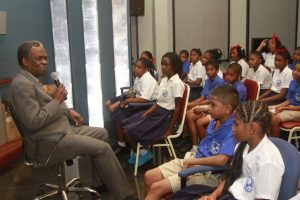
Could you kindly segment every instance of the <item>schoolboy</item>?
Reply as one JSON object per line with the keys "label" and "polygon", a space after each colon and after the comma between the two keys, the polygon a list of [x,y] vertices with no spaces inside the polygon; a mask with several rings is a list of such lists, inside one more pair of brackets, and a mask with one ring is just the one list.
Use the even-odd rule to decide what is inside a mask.
{"label": "schoolboy", "polygon": [[246,101],[247,97],[247,90],[244,84],[240,81],[241,77],[242,69],[241,65],[237,63],[233,63],[229,65],[227,70],[226,79],[225,81],[230,85],[231,85],[236,89],[239,94],[240,103]]}
{"label": "schoolboy", "polygon": [[[152,199],[150,200],[160,199],[165,194],[176,191],[180,189],[180,179],[178,176],[178,172],[186,168],[196,165],[225,166],[229,162],[233,154],[236,141],[232,133],[232,127],[234,120],[232,114],[239,102],[238,92],[232,86],[226,85],[222,85],[211,91],[209,111],[213,119],[208,126],[207,131],[207,136],[200,142],[196,153],[194,154],[188,152],[185,157],[185,159],[176,159],[162,165],[146,172],[144,176],[146,193],[146,200]],[[221,180],[221,174],[214,174],[210,173],[196,174],[188,180],[188,185],[197,183],[198,184],[205,184],[213,187],[218,185]]]}
{"label": "schoolboy", "polygon": [[290,82],[287,95],[286,96],[286,100],[280,104],[274,106],[270,106],[270,111],[272,111],[276,114],[272,117],[271,135],[277,137],[279,137],[280,133],[280,129],[279,125],[283,122],[285,121],[300,120],[300,67],[300,63],[297,63],[294,68],[292,72],[292,73],[294,79]]}

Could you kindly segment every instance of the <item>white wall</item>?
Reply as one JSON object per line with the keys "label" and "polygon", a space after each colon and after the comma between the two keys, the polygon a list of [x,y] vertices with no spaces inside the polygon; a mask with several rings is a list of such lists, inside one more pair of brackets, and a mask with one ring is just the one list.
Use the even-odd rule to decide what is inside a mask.
{"label": "white wall", "polygon": [[[173,51],[173,47],[172,20],[172,0],[145,0],[145,16],[139,17],[139,46],[140,52],[144,50],[148,50],[152,52],[156,58],[158,64],[157,67],[160,72],[160,61],[161,57],[165,52],[169,51]],[[247,0],[230,0],[230,46],[237,44],[241,45],[242,47],[246,47],[246,28]],[[298,14],[299,12],[298,19],[297,42],[297,46],[300,46],[300,5],[299,3]]]}
{"label": "white wall", "polygon": [[230,46],[238,44],[243,47],[246,48],[246,18],[247,4],[247,0],[230,0]]}

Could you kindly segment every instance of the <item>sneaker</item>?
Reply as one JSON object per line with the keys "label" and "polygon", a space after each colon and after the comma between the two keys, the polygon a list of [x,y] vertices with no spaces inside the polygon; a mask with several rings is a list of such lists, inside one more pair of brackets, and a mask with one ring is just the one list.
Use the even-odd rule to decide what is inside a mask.
{"label": "sneaker", "polygon": [[152,160],[153,156],[154,155],[150,152],[152,151],[147,151],[147,153],[143,155],[140,154],[139,158],[138,167],[142,166],[143,165],[149,161]]}

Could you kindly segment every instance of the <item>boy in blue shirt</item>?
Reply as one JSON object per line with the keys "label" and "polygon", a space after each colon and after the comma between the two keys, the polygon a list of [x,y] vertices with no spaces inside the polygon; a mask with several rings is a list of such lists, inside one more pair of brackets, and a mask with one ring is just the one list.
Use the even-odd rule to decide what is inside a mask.
{"label": "boy in blue shirt", "polygon": [[[185,159],[176,159],[162,165],[146,172],[144,176],[146,197],[145,200],[150,200],[160,199],[162,196],[171,192],[175,192],[180,189],[180,179],[178,176],[178,172],[186,168],[196,165],[225,166],[228,163],[233,155],[236,142],[232,132],[232,127],[234,120],[232,114],[239,102],[238,92],[231,86],[223,85],[216,87],[211,93],[210,100],[210,105],[208,110],[213,119],[210,123],[207,129],[207,136],[200,142],[196,153],[191,152],[187,152]],[[187,184],[189,185],[194,184],[205,184],[214,187],[221,181],[221,174],[212,174],[209,172],[202,174],[197,174],[190,177]]]}
{"label": "boy in blue shirt", "polygon": [[228,66],[228,67],[226,75],[226,82],[230,85],[231,85],[236,89],[239,94],[240,102],[245,102],[247,98],[247,90],[244,84],[240,81],[241,77],[242,69],[241,65],[237,63],[233,63]]}
{"label": "boy in blue shirt", "polygon": [[[198,134],[203,134],[199,137],[203,138],[205,135],[205,131],[200,130],[197,128],[201,126],[197,121],[201,118],[207,115],[206,112],[208,106],[209,100],[209,95],[210,91],[220,85],[224,85],[225,81],[217,75],[219,70],[219,63],[216,61],[208,61],[205,67],[208,78],[205,82],[205,84],[203,89],[199,98],[193,101],[188,103],[188,109],[186,116],[186,120],[188,131],[191,137],[193,146],[193,148],[195,151],[198,145]],[[206,125],[209,123],[210,119],[209,117],[208,121],[205,121]],[[184,152],[187,150],[183,151]]]}
{"label": "boy in blue shirt", "polygon": [[286,98],[286,100],[280,104],[274,106],[270,106],[270,111],[274,113],[273,118],[272,116],[271,136],[275,137],[279,137],[280,135],[280,125],[282,122],[289,121],[299,121],[300,119],[300,67],[300,63],[297,63],[294,68],[292,72],[293,77],[294,79],[290,82],[287,94],[285,98]]}
{"label": "boy in blue shirt", "polygon": [[182,71],[182,78],[184,79],[187,75],[189,73],[190,67],[189,56],[189,52],[186,50],[181,50],[179,56],[180,54],[180,58],[183,64]]}

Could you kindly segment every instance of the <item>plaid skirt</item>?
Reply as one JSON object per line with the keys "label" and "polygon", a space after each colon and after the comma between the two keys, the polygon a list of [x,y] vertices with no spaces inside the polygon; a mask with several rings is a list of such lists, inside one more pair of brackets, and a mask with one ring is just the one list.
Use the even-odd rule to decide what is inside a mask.
{"label": "plaid skirt", "polygon": [[160,107],[158,107],[151,115],[146,117],[141,117],[144,113],[144,111],[136,113],[122,121],[123,127],[130,135],[144,146],[150,145],[161,139],[166,131],[171,119],[173,112]]}

